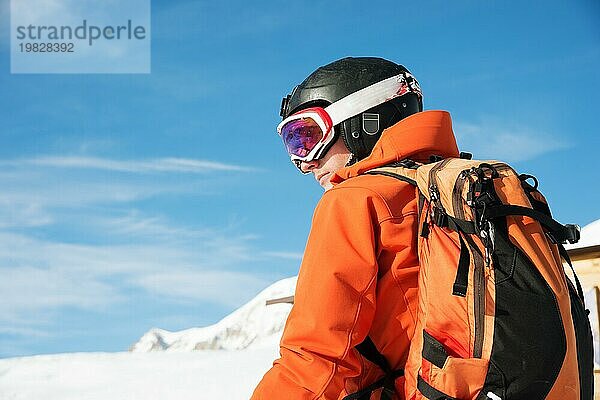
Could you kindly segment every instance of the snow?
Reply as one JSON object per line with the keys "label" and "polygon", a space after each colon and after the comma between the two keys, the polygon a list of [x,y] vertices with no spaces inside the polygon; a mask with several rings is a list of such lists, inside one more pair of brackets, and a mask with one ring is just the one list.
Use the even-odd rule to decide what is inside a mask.
{"label": "snow", "polygon": [[203,399],[248,399],[264,374],[278,355],[278,339],[266,345],[239,351],[212,350],[191,352],[111,353],[81,353],[28,357],[0,360],[0,400],[142,400],[176,399],[180,400]]}
{"label": "snow", "polygon": [[143,337],[129,349],[134,352],[169,351],[216,350],[239,350],[261,345],[265,341],[270,342],[273,336],[280,337],[292,304],[280,304],[266,305],[267,300],[276,299],[293,295],[297,278],[291,277],[277,282],[265,289],[249,302],[214,325],[202,328],[194,328],[172,333],[155,327],[142,336]]}

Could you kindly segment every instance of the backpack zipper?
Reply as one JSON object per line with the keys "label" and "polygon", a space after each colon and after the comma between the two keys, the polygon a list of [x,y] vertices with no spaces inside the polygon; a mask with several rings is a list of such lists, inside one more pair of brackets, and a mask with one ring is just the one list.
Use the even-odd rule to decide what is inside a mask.
{"label": "backpack zipper", "polygon": [[[482,358],[484,331],[485,293],[484,281],[485,279],[483,257],[470,235],[465,234],[465,238],[468,244],[474,265],[473,270],[474,308],[474,325],[473,358]],[[462,194],[466,183],[470,175],[471,169],[466,169],[461,172],[456,180],[453,192],[453,207],[456,218],[464,221],[465,215]]]}
{"label": "backpack zipper", "polygon": [[475,257],[474,278],[474,315],[475,319],[474,326],[475,324],[473,358],[482,358],[483,341],[484,335],[484,323],[485,301],[484,274],[483,262],[479,257]]}
{"label": "backpack zipper", "polygon": [[468,176],[469,169],[464,170],[460,173],[453,189],[453,195],[452,197],[454,213],[457,219],[464,220],[465,215],[462,202],[462,194],[465,183]]}
{"label": "backpack zipper", "polygon": [[473,351],[473,358],[481,358],[482,356],[484,333],[485,292],[484,281],[485,281],[483,256],[470,235],[464,235],[470,249],[474,264],[473,272],[474,304],[474,328]]}

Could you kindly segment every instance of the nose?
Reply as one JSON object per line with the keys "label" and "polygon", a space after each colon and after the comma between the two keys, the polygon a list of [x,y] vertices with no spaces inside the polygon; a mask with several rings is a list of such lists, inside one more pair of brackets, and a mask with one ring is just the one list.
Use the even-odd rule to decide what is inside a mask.
{"label": "nose", "polygon": [[319,160],[314,160],[310,161],[301,161],[300,164],[300,169],[303,173],[307,173],[311,172],[311,170],[317,167],[319,162],[317,161]]}

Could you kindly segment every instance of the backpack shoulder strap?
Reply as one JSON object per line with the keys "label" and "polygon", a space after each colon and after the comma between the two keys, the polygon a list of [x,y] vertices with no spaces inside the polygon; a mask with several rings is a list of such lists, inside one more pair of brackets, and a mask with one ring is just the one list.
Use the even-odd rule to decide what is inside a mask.
{"label": "backpack shoulder strap", "polygon": [[407,183],[415,187],[418,194],[418,215],[420,216],[426,199],[425,195],[421,192],[417,183],[417,171],[423,164],[421,164],[409,159],[405,159],[400,161],[396,162],[380,167],[368,171],[364,174],[377,175],[381,175],[388,176]]}
{"label": "backpack shoulder strap", "polygon": [[364,341],[357,345],[356,348],[360,354],[373,363],[379,366],[383,371],[387,373],[391,371],[391,368],[386,358],[379,352],[371,338],[367,336]]}
{"label": "backpack shoulder strap", "polygon": [[381,400],[390,400],[393,398],[395,391],[395,380],[399,377],[404,375],[404,370],[402,369],[392,370],[386,358],[379,351],[370,337],[368,335],[363,341],[355,347],[360,354],[368,360],[378,366],[385,373],[384,377],[356,392],[346,396],[343,400],[369,400],[373,391],[374,391],[382,387]]}
{"label": "backpack shoulder strap", "polygon": [[382,175],[389,176],[408,183],[414,186],[417,186],[416,177],[416,170],[421,164],[415,162],[409,159],[406,159],[401,161],[392,163],[381,167],[375,168],[366,172],[365,174],[374,175]]}

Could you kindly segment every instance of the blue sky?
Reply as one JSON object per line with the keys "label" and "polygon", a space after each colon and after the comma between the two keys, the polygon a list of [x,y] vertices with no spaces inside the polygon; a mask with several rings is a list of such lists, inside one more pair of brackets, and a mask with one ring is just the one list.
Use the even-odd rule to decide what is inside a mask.
{"label": "blue sky", "polygon": [[0,0],[0,295],[0,357],[59,352],[124,350],[152,326],[175,330],[214,323],[275,280],[296,274],[310,225],[311,213],[322,192],[312,177],[301,176],[290,163],[275,132],[281,97],[319,66],[344,56],[381,56],[406,65],[419,80],[425,94],[425,108],[451,111],[460,147],[480,158],[492,157],[509,160],[521,171],[536,174],[558,220],[584,225],[600,218],[597,157],[600,143],[597,129],[600,55],[600,6],[595,0],[564,2],[469,1],[377,2],[328,2],[152,1],[152,74],[128,75],[58,74],[10,75],[9,1]]}

